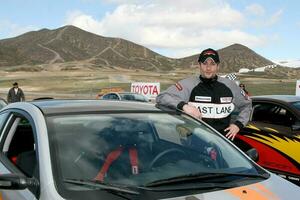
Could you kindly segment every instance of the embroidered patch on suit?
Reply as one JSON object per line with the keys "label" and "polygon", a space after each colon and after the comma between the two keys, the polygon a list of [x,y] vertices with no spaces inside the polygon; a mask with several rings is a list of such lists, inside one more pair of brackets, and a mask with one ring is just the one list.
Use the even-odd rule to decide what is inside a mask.
{"label": "embroidered patch on suit", "polygon": [[177,82],[175,85],[178,91],[182,91],[183,88],[181,84]]}

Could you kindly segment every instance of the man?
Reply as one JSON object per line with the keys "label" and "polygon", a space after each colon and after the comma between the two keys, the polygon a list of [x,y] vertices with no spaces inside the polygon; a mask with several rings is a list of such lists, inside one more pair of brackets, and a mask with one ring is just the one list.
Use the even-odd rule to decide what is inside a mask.
{"label": "man", "polygon": [[18,87],[18,83],[16,81],[14,84],[13,82],[13,87],[11,88],[10,89],[8,93],[7,98],[8,103],[18,102],[23,101],[25,101],[25,97],[23,92],[21,88]]}
{"label": "man", "polygon": [[[252,107],[251,105],[251,101],[235,82],[217,75],[219,68],[220,59],[219,58],[218,52],[212,49],[207,49],[202,51],[198,59],[200,72],[200,77],[191,77],[180,81],[174,85],[170,86],[167,90],[159,94],[156,99],[157,104],[180,110],[196,118],[201,119],[206,122],[229,139],[233,140],[238,132],[246,125],[249,120]],[[240,112],[234,122],[231,122],[231,114],[235,108]]]}

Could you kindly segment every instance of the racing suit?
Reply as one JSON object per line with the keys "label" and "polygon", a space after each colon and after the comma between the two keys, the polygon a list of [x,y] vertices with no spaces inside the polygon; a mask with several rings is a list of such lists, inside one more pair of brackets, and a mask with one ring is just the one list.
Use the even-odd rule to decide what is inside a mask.
{"label": "racing suit", "polygon": [[203,122],[204,121],[221,133],[225,134],[224,130],[228,127],[231,122],[231,115],[234,110],[238,111],[238,115],[233,123],[241,129],[248,123],[252,107],[250,98],[248,97],[234,81],[222,77],[216,76],[210,79],[208,79],[201,77],[192,77],[182,80],[171,86],[166,90],[158,95],[156,99],[157,104],[169,107],[170,108],[182,110],[183,106],[188,103],[197,107],[201,113]]}

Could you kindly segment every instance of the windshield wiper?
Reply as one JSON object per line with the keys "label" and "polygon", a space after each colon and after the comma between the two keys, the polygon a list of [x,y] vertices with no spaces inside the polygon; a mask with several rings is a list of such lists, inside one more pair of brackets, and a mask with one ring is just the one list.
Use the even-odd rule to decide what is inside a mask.
{"label": "windshield wiper", "polygon": [[228,189],[234,187],[236,187],[236,184],[212,183],[207,183],[195,184],[191,185],[191,184],[183,186],[177,187],[153,187],[156,186],[160,186],[165,184],[167,183],[161,184],[154,184],[153,182],[153,185],[148,184],[145,186],[140,186],[137,188],[145,190],[158,192],[165,191],[170,191],[191,190],[207,190],[220,188],[223,189]]}
{"label": "windshield wiper", "polygon": [[163,179],[151,182],[146,184],[145,187],[150,187],[164,185],[189,181],[198,180],[205,180],[219,178],[227,177],[232,176],[236,176],[252,178],[260,178],[265,179],[269,178],[269,174],[259,174],[231,173],[217,173],[205,173],[201,172],[203,173],[194,173],[181,176],[173,177],[165,179]]}
{"label": "windshield wiper", "polygon": [[128,189],[123,186],[113,184],[109,184],[94,180],[90,180],[72,179],[64,179],[64,182],[67,183],[73,184],[75,185],[86,186],[99,189],[108,191],[113,192],[118,192],[127,194],[136,195],[140,194],[139,192],[129,189]]}

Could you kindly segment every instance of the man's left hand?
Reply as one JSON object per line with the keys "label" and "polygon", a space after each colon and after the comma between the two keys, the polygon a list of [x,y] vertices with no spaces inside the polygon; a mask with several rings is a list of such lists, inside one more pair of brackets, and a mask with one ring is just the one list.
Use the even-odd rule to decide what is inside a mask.
{"label": "man's left hand", "polygon": [[234,124],[230,124],[229,127],[228,127],[223,131],[227,132],[226,135],[227,138],[233,141],[236,135],[240,130],[238,126]]}

